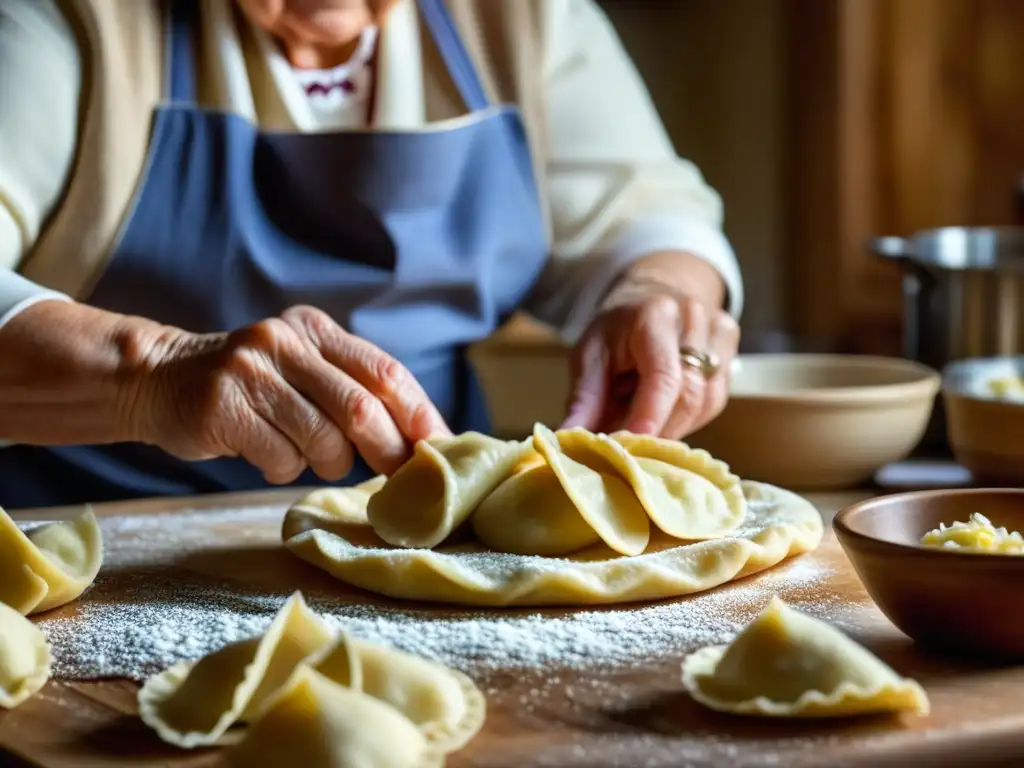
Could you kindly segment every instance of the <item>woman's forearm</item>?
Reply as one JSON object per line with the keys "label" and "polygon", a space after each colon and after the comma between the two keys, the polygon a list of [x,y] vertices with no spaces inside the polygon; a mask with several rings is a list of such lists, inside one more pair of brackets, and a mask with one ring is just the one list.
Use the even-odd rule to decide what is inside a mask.
{"label": "woman's forearm", "polygon": [[140,374],[146,358],[146,339],[157,336],[161,326],[144,319],[107,312],[81,304],[59,301],[41,301],[20,312],[0,329],[0,440],[32,444],[97,444],[139,439],[135,401]]}

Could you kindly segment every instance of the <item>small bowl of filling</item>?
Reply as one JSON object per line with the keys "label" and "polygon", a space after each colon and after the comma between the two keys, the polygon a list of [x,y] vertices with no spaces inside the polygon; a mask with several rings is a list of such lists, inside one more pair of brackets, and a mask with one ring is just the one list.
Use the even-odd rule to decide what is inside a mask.
{"label": "small bowl of filling", "polygon": [[945,408],[949,441],[957,461],[971,472],[978,484],[1015,486],[1024,485],[1024,370],[1024,357],[1000,357],[959,361],[948,366],[943,373],[942,391]]}
{"label": "small bowl of filling", "polygon": [[1024,489],[974,488],[912,492],[879,497],[850,506],[838,513],[832,523],[838,539],[871,598],[894,625],[920,643],[957,652],[1024,659],[1024,493]]}

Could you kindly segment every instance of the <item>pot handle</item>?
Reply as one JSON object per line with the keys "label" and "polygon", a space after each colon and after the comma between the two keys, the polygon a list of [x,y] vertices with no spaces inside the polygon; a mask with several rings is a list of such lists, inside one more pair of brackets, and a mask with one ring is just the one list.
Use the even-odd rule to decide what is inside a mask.
{"label": "pot handle", "polygon": [[868,250],[880,257],[893,260],[903,260],[909,258],[912,254],[911,244],[906,239],[896,236],[883,236],[874,238],[868,242]]}
{"label": "pot handle", "polygon": [[877,256],[900,264],[902,275],[903,322],[903,355],[909,359],[921,361],[926,343],[925,335],[926,330],[922,325],[922,317],[930,303],[934,285],[934,278],[914,260],[913,244],[904,238],[893,236],[885,236],[872,239],[868,245],[869,250]]}

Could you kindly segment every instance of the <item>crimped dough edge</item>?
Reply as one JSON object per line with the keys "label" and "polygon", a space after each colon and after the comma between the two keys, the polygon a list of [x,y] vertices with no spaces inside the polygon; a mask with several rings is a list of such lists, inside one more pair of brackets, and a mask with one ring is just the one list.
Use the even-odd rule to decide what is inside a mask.
{"label": "crimped dough edge", "polygon": [[[688,656],[682,664],[682,679],[684,687],[693,699],[712,710],[734,714],[774,717],[811,718],[846,717],[876,713],[908,711],[927,716],[930,708],[927,694],[919,683],[909,678],[900,678],[897,684],[885,684],[871,690],[846,681],[828,694],[817,690],[808,690],[793,702],[780,702],[761,696],[736,702],[705,695],[699,681],[700,677],[712,673],[729,645],[703,647]],[[887,699],[887,704],[880,706]]]}
{"label": "crimped dough edge", "polygon": [[[824,533],[819,511],[801,496],[770,485],[749,481],[741,481],[748,513],[738,528],[723,538],[699,542],[681,542],[635,556],[595,560],[593,548],[566,559],[499,554],[475,545],[462,545],[441,551],[364,546],[319,527],[326,519],[298,505],[287,514],[283,528],[286,546],[303,559],[351,585],[393,598],[485,607],[617,604],[677,597],[704,591],[767,569],[788,558],[816,549]],[[499,557],[511,566],[496,574],[488,572],[482,557]],[[695,563],[717,558],[717,569],[696,575]]]}

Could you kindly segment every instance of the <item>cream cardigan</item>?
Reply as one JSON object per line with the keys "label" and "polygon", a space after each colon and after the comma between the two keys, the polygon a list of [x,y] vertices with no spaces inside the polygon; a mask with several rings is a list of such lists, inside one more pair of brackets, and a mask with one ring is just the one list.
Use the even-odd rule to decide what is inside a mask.
{"label": "cream cardigan", "polygon": [[[451,10],[492,99],[519,104],[527,127],[547,216],[552,259],[525,310],[559,329],[570,342],[581,333],[609,284],[635,259],[658,250],[686,250],[706,259],[718,269],[727,284],[731,313],[740,314],[743,288],[735,258],[721,230],[721,202],[694,165],[677,156],[641,81],[608,20],[592,0],[448,0]],[[157,0],[0,0],[0,324],[25,306],[54,293],[85,299],[111,255],[141,178],[153,110],[162,102],[164,79],[164,19]],[[309,130],[291,91],[295,81],[232,7],[233,0],[201,0],[204,25],[200,71],[203,105],[237,112],[270,129]],[[376,80],[377,128],[409,131],[461,115],[465,111],[436,52],[420,27],[413,0],[402,0],[381,28]]]}

